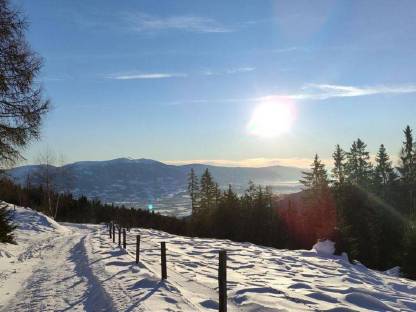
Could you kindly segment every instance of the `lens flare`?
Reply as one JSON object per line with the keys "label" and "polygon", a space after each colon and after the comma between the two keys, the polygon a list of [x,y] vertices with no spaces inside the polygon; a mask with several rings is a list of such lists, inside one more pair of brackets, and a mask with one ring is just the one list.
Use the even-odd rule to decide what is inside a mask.
{"label": "lens flare", "polygon": [[254,110],[251,118],[248,124],[248,130],[250,134],[261,137],[268,138],[273,138],[289,131],[292,127],[295,117],[295,113],[293,103],[287,99],[277,98],[271,98],[260,102]]}

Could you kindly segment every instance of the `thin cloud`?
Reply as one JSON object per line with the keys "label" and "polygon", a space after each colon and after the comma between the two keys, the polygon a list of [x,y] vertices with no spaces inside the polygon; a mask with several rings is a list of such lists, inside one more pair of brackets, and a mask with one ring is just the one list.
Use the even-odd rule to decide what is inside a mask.
{"label": "thin cloud", "polygon": [[231,68],[225,70],[219,71],[210,70],[206,70],[202,72],[202,75],[208,76],[212,76],[217,75],[215,76],[222,75],[231,75],[235,74],[251,72],[256,70],[256,67],[246,66],[245,67],[241,67]]}
{"label": "thin cloud", "polygon": [[321,84],[308,84],[303,86],[299,92],[295,93],[280,93],[263,96],[255,98],[249,98],[244,101],[254,101],[269,100],[281,98],[285,98],[297,100],[325,100],[333,98],[354,97],[388,94],[403,94],[416,93],[416,85],[395,85],[389,86],[383,85],[379,86],[363,87],[341,85]]}
{"label": "thin cloud", "polygon": [[379,86],[363,87],[341,85],[321,84],[308,84],[303,87],[302,90],[305,91],[298,94],[291,94],[287,96],[294,99],[317,100],[324,100],[332,98],[351,97],[356,97],[373,95],[384,94],[397,94],[416,93],[416,85],[403,85],[387,86],[383,85]]}
{"label": "thin cloud", "polygon": [[138,32],[150,32],[168,30],[177,30],[189,32],[206,33],[224,33],[233,32],[233,29],[223,25],[219,22],[211,18],[191,15],[187,16],[178,16],[162,17],[141,13],[137,13],[135,14],[128,14],[126,18],[132,29]]}
{"label": "thin cloud", "polygon": [[[131,73],[127,73],[115,74],[108,75],[104,78],[116,80],[128,80],[151,79],[157,79],[178,78],[184,78],[190,75],[186,73],[163,73],[165,72],[159,73],[133,73],[129,72]],[[223,71],[219,71],[217,72],[209,70],[204,71],[201,73],[196,73],[195,75],[213,76],[214,75],[229,75],[242,73],[254,71],[256,67],[250,67],[246,66],[248,67],[243,67],[233,68]]]}
{"label": "thin cloud", "polygon": [[277,100],[284,98],[302,101],[313,100],[325,100],[333,98],[352,97],[369,96],[373,95],[392,94],[407,94],[416,93],[416,84],[388,86],[381,86],[363,87],[339,85],[321,84],[307,84],[301,88],[299,92],[295,93],[278,93],[255,97],[227,98],[205,99],[192,99],[173,101],[166,104],[170,105],[191,104],[227,103],[255,102]]}
{"label": "thin cloud", "polygon": [[138,80],[155,79],[159,79],[178,78],[182,78],[187,77],[187,75],[182,73],[142,73],[140,74],[127,74],[115,75],[111,75],[107,77],[108,79],[121,80]]}
{"label": "thin cloud", "polygon": [[225,72],[228,74],[234,74],[239,73],[250,72],[255,70],[255,67],[239,67],[241,68],[236,68],[230,69]]}

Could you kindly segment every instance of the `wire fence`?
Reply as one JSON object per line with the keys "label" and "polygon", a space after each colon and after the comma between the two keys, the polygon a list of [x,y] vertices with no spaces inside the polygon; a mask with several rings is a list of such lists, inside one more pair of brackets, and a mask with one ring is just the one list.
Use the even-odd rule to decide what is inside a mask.
{"label": "wire fence", "polygon": [[[166,241],[161,241],[159,245],[148,239],[144,240],[148,248],[143,248],[143,238],[141,234],[136,234],[136,243],[127,243],[127,232],[130,233],[130,229],[123,228],[113,222],[106,225],[110,240],[114,243],[118,242],[118,246],[123,249],[126,253],[134,258],[137,265],[140,264],[141,252],[145,250],[148,251],[155,251],[160,250],[160,275],[162,280],[167,280],[168,276],[167,249]],[[227,250],[218,250],[218,311],[223,312],[227,311]],[[169,254],[179,256],[177,257],[173,257],[168,261],[174,263],[177,262],[171,259],[179,258],[180,253],[169,250]],[[128,247],[129,246],[134,246],[135,252],[133,255]],[[199,283],[196,281],[193,282],[207,289],[207,286]],[[178,272],[173,272],[175,276],[182,275]],[[215,291],[211,287],[210,290]]]}

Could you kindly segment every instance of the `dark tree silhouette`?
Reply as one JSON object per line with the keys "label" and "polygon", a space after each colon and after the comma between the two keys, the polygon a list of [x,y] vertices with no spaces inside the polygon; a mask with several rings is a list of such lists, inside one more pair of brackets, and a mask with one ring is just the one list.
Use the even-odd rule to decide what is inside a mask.
{"label": "dark tree silhouette", "polygon": [[31,140],[39,137],[40,126],[43,115],[47,112],[49,105],[49,101],[42,98],[42,89],[35,80],[41,67],[41,60],[39,56],[31,50],[25,38],[25,32],[27,25],[20,12],[12,8],[8,0],[0,0],[0,164],[15,162],[21,155],[18,149],[23,147]]}

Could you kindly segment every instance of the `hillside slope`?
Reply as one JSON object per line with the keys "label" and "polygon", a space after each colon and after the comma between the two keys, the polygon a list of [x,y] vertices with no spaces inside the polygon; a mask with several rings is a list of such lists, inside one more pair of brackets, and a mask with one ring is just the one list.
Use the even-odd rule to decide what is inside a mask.
{"label": "hillside slope", "polygon": [[[121,158],[107,161],[84,161],[66,165],[61,168],[51,167],[51,175],[57,174],[57,189],[69,191],[76,196],[84,195],[90,198],[98,198],[104,202],[125,204],[129,206],[146,207],[147,204],[153,204],[154,208],[162,213],[180,216],[190,213],[190,201],[186,193],[188,175],[192,167],[199,176],[207,167],[217,182],[224,188],[232,184],[235,190],[240,192],[246,188],[249,181],[264,185],[272,185],[275,192],[292,192],[300,190],[298,182],[301,176],[301,170],[295,167],[275,166],[259,168],[224,167],[196,164],[177,166],[165,164],[157,161],[146,159],[133,159]],[[41,167],[32,165],[14,168],[9,171],[10,176],[17,182],[25,186],[29,176],[32,184],[37,184],[35,172]]]}
{"label": "hillside slope", "polygon": [[[15,231],[19,245],[0,244],[0,311],[183,311],[214,311],[218,306],[217,279],[218,249],[228,250],[228,311],[414,311],[416,307],[416,282],[368,269],[360,264],[352,265],[345,258],[324,254],[325,250],[299,251],[278,250],[245,243],[236,243],[230,241],[181,237],[154,230],[134,229],[127,234],[127,252],[121,249],[109,239],[105,225],[60,224],[32,210],[17,207],[14,213],[15,222],[20,227]],[[160,257],[159,244],[162,240],[167,243],[168,280],[164,282],[160,281]],[[134,264],[134,242],[136,233],[141,233],[141,261],[139,265]]]}

